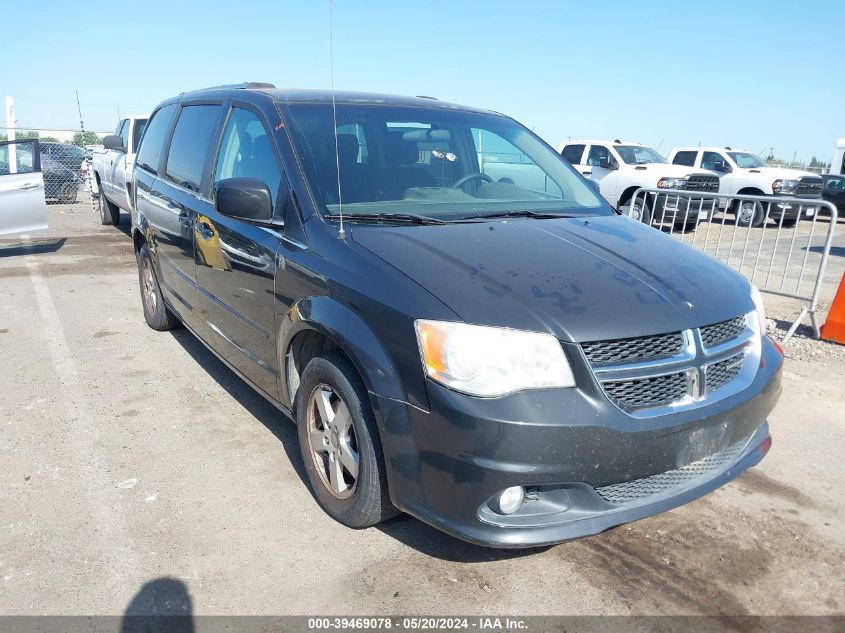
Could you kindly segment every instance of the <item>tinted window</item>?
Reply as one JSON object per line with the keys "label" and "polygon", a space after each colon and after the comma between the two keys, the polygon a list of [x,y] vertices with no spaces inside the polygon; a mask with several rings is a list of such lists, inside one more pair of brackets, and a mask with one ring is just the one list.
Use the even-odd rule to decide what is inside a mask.
{"label": "tinted window", "polygon": [[218,105],[183,106],[174,130],[167,158],[165,174],[166,178],[177,184],[193,191],[199,192],[203,169],[212,137],[222,107]]}
{"label": "tinted window", "polygon": [[137,151],[138,144],[141,138],[147,123],[147,119],[136,119],[133,134],[133,146]]}
{"label": "tinted window", "polygon": [[117,125],[115,129],[114,135],[118,135],[118,137],[121,133],[121,131],[126,122],[126,120],[120,120]]}
{"label": "tinted window", "polygon": [[694,166],[697,152],[693,151],[678,151],[672,160],[673,164],[688,166]]}
{"label": "tinted window", "polygon": [[124,148],[128,148],[129,130],[129,120],[123,122],[122,126],[120,127],[119,136],[121,137],[122,143]]}
{"label": "tinted window", "polygon": [[719,153],[715,152],[706,151],[702,153],[701,164],[702,169],[714,170],[717,163],[721,163],[725,161],[724,157]]}
{"label": "tinted window", "polygon": [[581,144],[577,144],[575,145],[569,145],[564,148],[561,154],[563,158],[572,164],[580,164],[581,158],[582,158],[585,145]]}
{"label": "tinted window", "polygon": [[592,145],[587,159],[587,165],[594,166],[600,166],[601,160],[611,161],[611,156],[607,147],[599,145]]}
{"label": "tinted window", "polygon": [[170,104],[157,111],[153,116],[142,137],[136,160],[137,165],[153,173],[157,173],[158,166],[164,143],[171,124],[174,113],[177,108],[177,104]]}
{"label": "tinted window", "polygon": [[[4,143],[0,144],[0,175],[8,175],[11,173],[30,173],[34,171],[34,141],[21,141],[16,143]],[[14,169],[10,164],[10,144],[15,146]]]}
{"label": "tinted window", "polygon": [[276,200],[281,179],[281,175],[273,148],[272,141],[259,117],[251,111],[234,107],[228,120],[218,155],[214,175],[214,182],[233,177],[249,177],[261,179],[270,189],[274,205]]}

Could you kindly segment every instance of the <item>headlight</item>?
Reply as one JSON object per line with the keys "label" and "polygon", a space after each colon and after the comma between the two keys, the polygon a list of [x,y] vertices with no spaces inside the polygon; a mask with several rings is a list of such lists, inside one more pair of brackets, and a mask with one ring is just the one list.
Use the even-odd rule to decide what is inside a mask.
{"label": "headlight", "polygon": [[761,294],[758,288],[753,284],[751,284],[751,296],[753,303],[754,301],[756,315],[759,322],[759,331],[762,335],[766,335],[767,329],[766,317],[765,312],[765,308]]}
{"label": "headlight", "polygon": [[417,320],[415,325],[421,358],[428,377],[450,388],[470,395],[486,397],[500,396],[526,389],[561,387],[573,387],[575,383],[572,372],[559,341],[549,334],[522,331],[452,322]]}
{"label": "headlight", "polygon": [[670,189],[684,189],[686,185],[687,181],[687,177],[681,178],[677,178],[665,177],[660,179],[657,183],[657,188]]}
{"label": "headlight", "polygon": [[779,179],[772,182],[772,189],[775,194],[790,194],[795,193],[796,189],[799,184],[797,180]]}

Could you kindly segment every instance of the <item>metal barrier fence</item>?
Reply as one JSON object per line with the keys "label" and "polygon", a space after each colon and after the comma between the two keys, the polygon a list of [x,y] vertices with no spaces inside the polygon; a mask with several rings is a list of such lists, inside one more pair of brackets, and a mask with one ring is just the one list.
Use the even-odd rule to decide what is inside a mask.
{"label": "metal barrier fence", "polygon": [[732,195],[643,188],[636,191],[631,201],[630,216],[666,232],[731,267],[757,285],[761,291],[804,301],[804,305],[783,339],[787,342],[805,317],[809,315],[816,339],[820,336],[816,312],[838,218],[837,207],[823,200],[753,195]]}
{"label": "metal barrier fence", "polygon": [[40,129],[30,128],[13,130],[0,127],[0,134],[9,139],[13,134],[17,141],[34,139],[38,141],[41,167],[44,183],[47,204],[85,204],[93,207],[94,199],[91,194],[92,189],[90,181],[92,154],[82,143],[99,138],[94,134],[72,129]]}

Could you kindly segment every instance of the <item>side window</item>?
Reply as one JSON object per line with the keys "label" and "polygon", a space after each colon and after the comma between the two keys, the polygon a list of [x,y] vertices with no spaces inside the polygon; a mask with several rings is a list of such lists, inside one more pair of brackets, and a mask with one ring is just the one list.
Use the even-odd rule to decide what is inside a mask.
{"label": "side window", "polygon": [[114,135],[120,136],[124,126],[125,126],[126,122],[125,118],[124,120],[120,120],[117,125],[114,132]]}
{"label": "side window", "polygon": [[592,166],[600,166],[601,161],[604,160],[611,161],[611,155],[607,147],[600,145],[592,145],[590,148],[587,160],[587,165]]}
{"label": "side window", "polygon": [[172,122],[174,114],[177,108],[177,104],[170,104],[162,108],[153,114],[142,138],[136,159],[136,165],[156,175],[164,143]]}
{"label": "side window", "polygon": [[[136,119],[132,135],[133,146],[136,152],[140,141],[147,123],[147,119]],[[126,146],[131,151],[132,147]]]}
{"label": "side window", "polygon": [[195,192],[199,192],[203,177],[203,171],[209,148],[222,107],[218,105],[188,105],[182,107],[173,134],[166,161],[165,177],[173,183]]}
{"label": "side window", "polygon": [[[479,171],[491,179],[488,185],[481,185],[476,193],[481,197],[486,197],[485,188],[490,190],[490,197],[501,196],[510,199],[562,199],[563,195],[559,186],[549,178],[545,171],[520,150],[507,140],[488,130],[471,129],[479,166]],[[490,189],[489,185],[495,185],[495,189]]]}
{"label": "side window", "polygon": [[696,151],[678,151],[675,155],[672,161],[673,164],[687,166],[691,167],[694,166],[697,153]]}
{"label": "side window", "polygon": [[125,120],[120,128],[119,135],[121,137],[123,146],[125,148],[129,148],[129,121]]}
{"label": "side window", "polygon": [[0,176],[14,174],[19,174],[32,173],[36,171],[36,162],[34,159],[34,141],[18,141],[16,142],[4,142],[0,143]]}
{"label": "side window", "polygon": [[723,156],[720,153],[708,151],[704,151],[702,155],[700,168],[705,169],[714,170],[717,163],[727,162]]}
{"label": "side window", "polygon": [[565,146],[561,154],[563,158],[573,165],[581,164],[581,162],[585,146],[584,144],[577,144]]}
{"label": "side window", "polygon": [[275,205],[281,180],[281,172],[273,148],[273,142],[260,118],[251,111],[237,107],[233,107],[225,128],[214,172],[214,182],[233,177],[250,177],[262,180],[268,187],[271,193],[273,206]]}

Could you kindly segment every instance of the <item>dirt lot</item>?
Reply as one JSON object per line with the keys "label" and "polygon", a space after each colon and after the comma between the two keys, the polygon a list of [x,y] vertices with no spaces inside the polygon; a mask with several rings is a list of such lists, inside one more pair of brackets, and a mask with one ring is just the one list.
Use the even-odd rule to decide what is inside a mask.
{"label": "dirt lot", "polygon": [[[57,238],[30,250],[0,246],[0,344],[6,377],[0,386],[0,608],[2,614],[121,614],[144,584],[167,576],[185,584],[196,614],[489,614],[841,614],[845,609],[845,475],[840,454],[845,443],[845,356],[842,347],[803,340],[796,342],[785,367],[783,399],[770,420],[775,444],[766,460],[730,485],[686,507],[577,542],[526,552],[502,552],[470,546],[446,536],[409,517],[400,517],[378,528],[354,532],[332,521],[319,509],[306,488],[293,426],[230,372],[186,332],[156,333],[146,327],[141,312],[135,264],[126,227],[101,227],[89,207],[51,206],[49,236]],[[773,299],[769,311],[781,324],[801,306]],[[841,272],[842,248],[833,258]]]}

